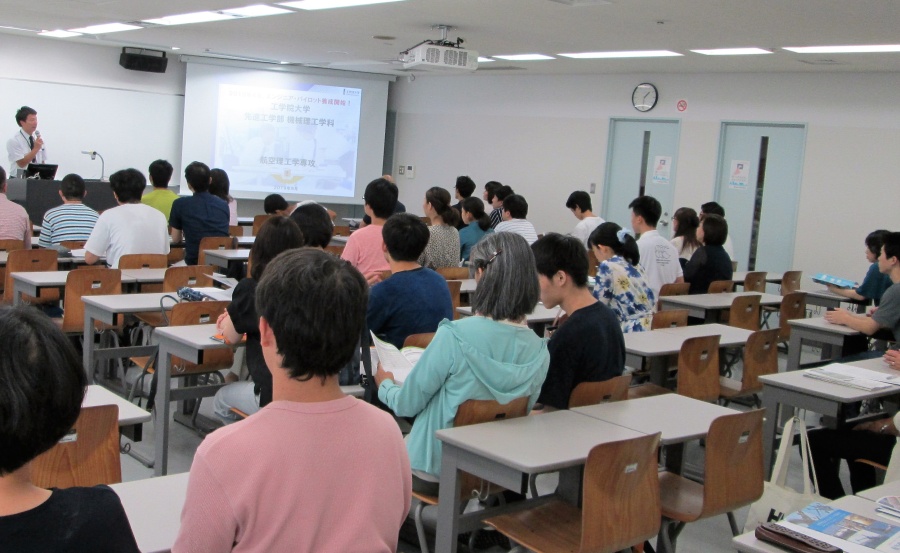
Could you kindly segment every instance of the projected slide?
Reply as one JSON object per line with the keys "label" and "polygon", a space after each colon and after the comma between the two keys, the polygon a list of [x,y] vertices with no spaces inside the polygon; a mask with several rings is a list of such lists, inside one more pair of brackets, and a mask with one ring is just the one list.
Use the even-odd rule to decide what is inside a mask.
{"label": "projected slide", "polygon": [[229,174],[231,195],[241,197],[243,192],[321,195],[336,197],[353,197],[356,180],[362,89],[314,84],[301,84],[291,89],[219,84],[215,134],[214,166],[224,169]]}

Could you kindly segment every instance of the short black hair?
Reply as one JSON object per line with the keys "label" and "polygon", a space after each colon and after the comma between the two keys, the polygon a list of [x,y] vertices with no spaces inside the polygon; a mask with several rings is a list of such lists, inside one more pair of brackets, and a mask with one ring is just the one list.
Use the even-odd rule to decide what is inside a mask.
{"label": "short black hair", "polygon": [[220,198],[229,203],[232,199],[230,195],[230,180],[226,171],[219,168],[214,168],[210,170],[210,180],[209,191],[211,194]]}
{"label": "short black hair", "polygon": [[367,186],[364,193],[364,200],[365,204],[369,205],[376,217],[382,219],[386,219],[393,214],[398,198],[398,189],[396,185],[383,178],[379,178],[370,182]]}
{"label": "short black hair", "polygon": [[368,299],[368,285],[362,274],[346,261],[321,250],[310,248],[301,248],[284,252],[272,261],[259,283],[256,293],[256,305],[258,314],[266,320],[275,335],[278,353],[283,356],[283,367],[293,379],[304,381],[319,377],[324,381],[328,377],[337,374],[352,358],[364,326]]}
{"label": "short black hair", "polygon": [[269,194],[264,200],[263,208],[265,213],[270,215],[274,214],[278,211],[283,211],[288,209],[288,203],[282,195],[278,194]]}
{"label": "short black hair", "polygon": [[494,195],[498,200],[502,201],[509,196],[514,194],[513,189],[507,185],[503,185],[495,190]]}
{"label": "short black hair", "polygon": [[60,190],[65,198],[68,200],[79,200],[83,198],[85,194],[85,183],[83,177],[73,173],[64,176],[60,183]]}
{"label": "short black hair", "polygon": [[205,164],[198,161],[194,161],[187,166],[184,173],[185,179],[195,193],[208,192],[210,185],[210,168]]}
{"label": "short black hair", "polygon": [[298,225],[291,219],[281,216],[275,216],[266,220],[261,226],[251,249],[249,257],[251,269],[251,277],[258,281],[261,277],[267,265],[279,254],[284,251],[304,246],[304,236]]}
{"label": "short black hair", "polygon": [[656,227],[662,214],[662,207],[659,201],[653,197],[645,195],[637,198],[630,203],[628,207],[632,210],[635,215],[643,218],[645,223],[651,227]]}
{"label": "short black hair", "polygon": [[718,203],[714,201],[710,201],[701,205],[701,216],[710,215],[717,215],[725,218],[725,211],[723,207]]}
{"label": "short black hair", "polygon": [[701,223],[703,232],[703,244],[709,246],[722,246],[726,241],[728,234],[728,225],[726,220],[721,216],[713,214],[707,214]]}
{"label": "short black hair", "polygon": [[146,186],[146,180],[143,174],[135,168],[128,168],[116,172],[109,176],[110,185],[119,202],[124,203],[138,203],[141,199],[144,190]]}
{"label": "short black hair", "polygon": [[0,476],[14,472],[57,443],[75,425],[86,390],[87,380],[81,361],[72,344],[50,318],[32,306],[6,307],[0,307]]}
{"label": "short black hair", "polygon": [[484,187],[487,193],[487,201],[492,202],[495,194],[497,190],[503,186],[501,182],[495,181],[488,181]]}
{"label": "short black hair", "polygon": [[470,177],[466,176],[458,176],[456,180],[455,188],[460,194],[464,198],[470,197],[476,189],[476,184]]}
{"label": "short black hair", "polygon": [[0,188],[1,188],[6,185],[7,177],[6,172],[4,168],[0,166]]}
{"label": "short black hair", "polygon": [[882,229],[870,232],[865,239],[865,243],[867,247],[876,257],[880,256],[884,238],[890,231]]}
{"label": "short black hair", "polygon": [[37,111],[30,107],[26,106],[22,106],[16,111],[15,117],[17,124],[20,128],[22,122],[26,121],[29,115],[37,115]]}
{"label": "short black hair", "polygon": [[882,247],[884,255],[888,259],[895,257],[900,261],[900,232],[890,232],[883,237],[883,243]]}
{"label": "short black hair", "polygon": [[174,170],[172,165],[167,160],[157,159],[150,164],[148,171],[152,186],[158,188],[167,188]]}
{"label": "short black hair", "polygon": [[573,210],[577,207],[583,212],[592,210],[592,204],[590,196],[586,191],[576,191],[571,193],[566,202],[566,207]]}
{"label": "short black hair", "polygon": [[503,210],[509,213],[512,218],[517,219],[526,219],[528,211],[528,206],[527,202],[523,196],[517,194],[513,194],[503,199]]}
{"label": "short black hair", "polygon": [[417,261],[426,247],[430,238],[430,233],[427,226],[419,217],[406,213],[397,213],[388,218],[382,230],[383,241],[391,257],[396,261]]}
{"label": "short black hair", "polygon": [[334,226],[326,209],[320,205],[315,203],[308,203],[297,207],[291,214],[291,218],[298,226],[302,232],[305,239],[304,246],[311,247],[324,248],[329,245],[334,231]]}
{"label": "short black hair", "polygon": [[565,272],[572,280],[577,288],[586,288],[589,268],[588,258],[583,243],[577,238],[556,233],[548,233],[531,245],[535,258],[536,267],[539,274],[551,279],[559,271]]}

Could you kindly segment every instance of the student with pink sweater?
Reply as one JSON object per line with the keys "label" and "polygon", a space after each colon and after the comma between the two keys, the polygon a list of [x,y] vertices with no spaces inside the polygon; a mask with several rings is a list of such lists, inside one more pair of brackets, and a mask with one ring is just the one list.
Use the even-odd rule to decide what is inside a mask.
{"label": "student with pink sweater", "polygon": [[352,357],[365,320],[368,290],[364,277],[348,263],[320,250],[305,248],[286,251],[271,261],[258,285],[256,300],[260,321],[261,346],[273,379],[273,401],[253,416],[210,434],[198,448],[192,466],[179,534],[172,553],[261,552],[300,552],[387,553],[397,550],[399,530],[410,509],[411,468],[399,428],[387,413],[341,392],[337,375]]}

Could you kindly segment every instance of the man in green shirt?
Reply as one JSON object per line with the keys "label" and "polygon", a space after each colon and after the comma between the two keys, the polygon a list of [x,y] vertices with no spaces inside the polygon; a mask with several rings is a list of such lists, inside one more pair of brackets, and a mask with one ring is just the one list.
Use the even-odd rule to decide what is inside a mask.
{"label": "man in green shirt", "polygon": [[167,161],[159,159],[151,163],[148,170],[150,182],[153,187],[153,191],[142,196],[141,202],[154,208],[162,212],[168,221],[170,214],[172,205],[175,200],[179,198],[179,195],[168,189],[168,184],[173,173],[173,166]]}

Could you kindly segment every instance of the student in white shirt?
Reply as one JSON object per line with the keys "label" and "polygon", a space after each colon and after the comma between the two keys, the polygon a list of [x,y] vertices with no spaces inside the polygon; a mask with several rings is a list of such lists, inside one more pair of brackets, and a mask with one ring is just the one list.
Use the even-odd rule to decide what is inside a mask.
{"label": "student in white shirt", "polygon": [[590,195],[584,191],[576,191],[571,193],[566,203],[566,207],[571,210],[573,214],[579,221],[571,234],[573,237],[577,238],[584,244],[586,249],[589,249],[588,239],[594,229],[604,222],[603,219],[593,214]]}
{"label": "student in white shirt", "polygon": [[651,196],[641,196],[632,201],[628,206],[632,211],[631,220],[632,228],[641,235],[637,242],[640,253],[640,263],[643,268],[647,281],[654,293],[654,297],[659,297],[659,290],[664,284],[684,282],[684,280],[678,252],[672,244],[658,233],[656,227],[663,211],[660,202]]}

